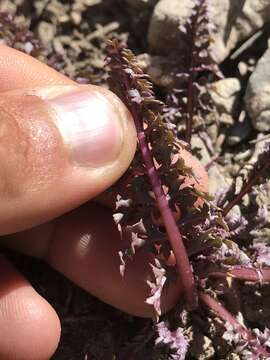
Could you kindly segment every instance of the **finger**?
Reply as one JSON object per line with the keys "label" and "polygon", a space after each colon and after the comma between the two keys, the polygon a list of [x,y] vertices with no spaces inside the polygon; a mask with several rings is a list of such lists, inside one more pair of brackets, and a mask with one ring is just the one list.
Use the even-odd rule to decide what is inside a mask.
{"label": "finger", "polygon": [[62,74],[61,74],[53,69],[30,56],[4,45],[0,45],[0,90],[1,92],[24,88],[44,86],[45,85],[57,85],[74,84],[74,82]]}
{"label": "finger", "polygon": [[24,277],[18,273],[16,269],[6,260],[0,257],[0,331],[0,359],[11,360],[17,359],[24,360],[46,360],[50,358],[56,349],[60,336],[60,322],[53,308],[39,295],[35,291]]}
{"label": "finger", "polygon": [[[113,220],[111,211],[97,204],[91,203],[71,212],[53,223],[44,225],[37,229],[33,229],[17,234],[8,237],[6,243],[13,247],[21,249],[31,255],[44,256],[51,266],[62,273],[71,280],[103,301],[113,306],[131,314],[144,317],[153,317],[153,307],[145,303],[146,298],[150,295],[150,289],[146,281],[152,279],[152,270],[149,263],[153,261],[152,255],[144,249],[139,249],[136,253],[133,260],[127,263],[124,278],[119,274],[120,260],[118,252],[128,246],[127,240],[120,238],[119,232]],[[169,289],[162,294],[161,305],[162,312],[167,311],[178,301],[181,293],[181,286],[179,281],[175,284],[170,284]]]}
{"label": "finger", "polygon": [[107,90],[94,86],[65,85],[2,93],[0,100],[1,123],[0,128],[0,166],[1,170],[0,187],[1,202],[0,207],[0,223],[1,235],[17,231],[39,224],[55,217],[73,208],[90,199],[103,191],[116,181],[128,167],[134,155],[136,144],[136,133],[131,116],[125,107],[116,96]]}

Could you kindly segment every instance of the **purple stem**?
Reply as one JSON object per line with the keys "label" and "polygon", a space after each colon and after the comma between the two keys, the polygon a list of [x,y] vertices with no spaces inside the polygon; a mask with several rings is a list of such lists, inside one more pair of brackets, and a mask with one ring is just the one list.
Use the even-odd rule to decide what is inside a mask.
{"label": "purple stem", "polygon": [[162,217],[165,228],[172,248],[176,259],[178,269],[184,290],[184,294],[186,302],[186,306],[191,310],[197,307],[197,297],[193,275],[188,256],[184,245],[183,240],[169,205],[168,200],[164,192],[159,176],[155,167],[152,155],[146,137],[142,121],[138,116],[139,111],[134,104],[130,109],[132,113],[137,131],[138,140],[143,160],[145,164],[149,180],[151,184],[154,193],[158,208]]}
{"label": "purple stem", "polygon": [[189,76],[188,83],[187,104],[187,109],[186,126],[185,139],[188,144],[192,143],[191,142],[192,132],[193,123],[194,101],[194,97],[193,93],[194,89],[193,87],[194,73],[194,60],[193,56],[194,50],[194,43],[195,29],[195,25],[193,22],[192,27],[192,37],[191,46],[189,51],[190,55],[189,62]]}
{"label": "purple stem", "polygon": [[191,71],[189,75],[188,86],[188,96],[187,109],[186,128],[185,139],[188,144],[192,143],[191,142],[192,133],[193,119],[193,108],[194,104],[193,93],[193,71]]}
{"label": "purple stem", "polygon": [[222,214],[224,218],[234,206],[240,203],[240,202],[244,196],[245,195],[250,192],[252,188],[259,180],[262,176],[262,173],[269,167],[270,163],[269,162],[265,163],[262,169],[257,171],[256,173],[253,172],[251,177],[248,180],[243,186],[240,192],[230,201],[227,204],[223,209],[223,210]]}
{"label": "purple stem", "polygon": [[[234,328],[235,332],[239,332],[243,339],[249,342],[256,340],[255,336],[252,334],[250,330],[237,321],[233,315],[223,307],[223,305],[216,300],[211,296],[204,292],[200,291],[199,293],[199,297],[202,302],[203,302],[222,319],[226,322],[230,323],[233,328]],[[267,358],[269,358],[270,354],[268,350],[263,346],[259,346],[258,351],[259,353]]]}
{"label": "purple stem", "polygon": [[202,1],[196,6],[195,15],[192,20],[190,32],[190,47],[188,51],[189,56],[188,63],[188,72],[189,74],[187,92],[187,107],[186,128],[185,139],[188,144],[190,144],[192,135],[193,122],[195,102],[196,100],[194,96],[194,77],[196,72],[203,69],[200,67],[195,67],[195,63],[194,54],[196,51],[195,43],[198,29],[198,18],[203,1]]}
{"label": "purple stem", "polygon": [[258,176],[255,176],[246,183],[238,194],[225,206],[222,213],[223,217],[225,217],[234,206],[240,203],[240,202],[244,196],[246,194],[250,192],[253,185],[255,185],[261,175],[259,174],[256,175]]}
{"label": "purple stem", "polygon": [[249,331],[241,324],[237,321],[233,315],[228,311],[216,300],[211,296],[204,292],[200,291],[199,293],[199,297],[202,302],[203,302],[212,310],[222,319],[226,322],[229,322],[233,327],[235,331],[240,332],[244,339],[249,340],[251,339],[251,335]]}
{"label": "purple stem", "polygon": [[261,269],[240,267],[227,271],[229,272],[223,272],[219,271],[215,272],[211,272],[206,275],[209,277],[222,278],[226,277],[230,277],[245,281],[269,283],[270,281],[270,270],[269,268]]}

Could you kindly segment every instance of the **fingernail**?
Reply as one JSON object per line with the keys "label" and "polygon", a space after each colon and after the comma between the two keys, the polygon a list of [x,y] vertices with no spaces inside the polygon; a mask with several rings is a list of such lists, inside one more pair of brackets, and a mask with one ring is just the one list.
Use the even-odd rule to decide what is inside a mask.
{"label": "fingernail", "polygon": [[121,119],[121,113],[113,101],[112,101],[100,91],[93,88],[90,89],[85,86],[79,86],[55,86],[36,91],[36,95],[40,96],[44,100],[49,104],[54,113],[55,122],[70,153],[70,156],[73,162],[81,166],[98,167],[115,161],[120,153],[123,143],[123,119]]}

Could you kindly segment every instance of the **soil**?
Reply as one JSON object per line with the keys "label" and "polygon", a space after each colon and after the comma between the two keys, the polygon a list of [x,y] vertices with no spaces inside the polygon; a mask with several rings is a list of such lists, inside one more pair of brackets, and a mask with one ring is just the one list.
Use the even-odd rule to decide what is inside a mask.
{"label": "soil", "polygon": [[[102,85],[106,84],[107,74],[104,68],[104,50],[107,37],[115,36],[128,42],[129,47],[137,54],[149,53],[146,35],[155,1],[142,5],[139,9],[130,5],[124,0],[9,0],[1,0],[0,10],[9,11],[14,14],[17,22],[28,27],[48,50],[45,57],[39,56],[44,62],[50,59],[51,63],[62,72],[78,81]],[[51,303],[59,315],[62,326],[61,340],[58,349],[52,358],[56,360],[75,360],[162,359],[160,352],[155,349],[151,320],[140,319],[123,313],[103,303],[82,290],[40,261],[3,249],[8,256],[27,277],[37,291]],[[194,325],[189,334],[193,339],[187,359],[238,359],[238,355],[231,353],[231,350],[222,339],[218,327],[205,312],[192,315]],[[248,47],[236,57],[228,57],[220,66],[225,77],[237,77],[241,82],[243,95],[249,76],[257,61],[267,48],[267,40],[269,36],[269,27],[265,26],[259,39]],[[232,124],[223,125],[218,130],[219,134],[225,134],[219,145],[220,150],[213,154],[220,157],[219,165],[229,178],[234,177],[240,167],[244,165],[246,160],[245,153],[253,147],[252,142],[256,141],[258,134],[252,127],[244,141],[240,141],[232,146],[226,142],[226,136],[230,134]],[[263,289],[239,285],[238,291],[241,295],[242,311],[248,323],[257,328],[270,327],[270,306],[269,301],[270,287],[266,285]],[[245,64],[247,70],[243,76],[239,63]],[[157,91],[163,96],[165,90],[157,87]],[[239,110],[241,107],[244,100],[240,100]]]}

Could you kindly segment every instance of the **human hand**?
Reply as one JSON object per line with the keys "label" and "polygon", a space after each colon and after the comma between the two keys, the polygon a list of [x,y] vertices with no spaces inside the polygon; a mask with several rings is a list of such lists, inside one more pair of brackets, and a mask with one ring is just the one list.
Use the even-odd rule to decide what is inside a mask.
{"label": "human hand", "polygon": [[[1,196],[0,213],[0,227],[1,243],[29,255],[41,258],[80,286],[104,301],[122,310],[138,316],[151,316],[152,308],[144,302],[150,291],[145,281],[151,273],[149,254],[140,250],[127,268],[124,279],[120,276],[118,252],[123,246],[109,209],[96,203],[88,201],[101,193],[115,182],[129,166],[136,148],[136,134],[131,117],[124,106],[112,93],[97,87],[79,85],[30,57],[15,50],[0,46],[0,112],[1,116],[0,131],[0,192]],[[0,256],[0,359],[40,360],[50,358],[57,346],[60,335],[60,322],[53,308],[34,290],[26,279],[4,258]],[[176,302],[180,292],[179,286],[171,286],[163,298],[163,312]]]}

